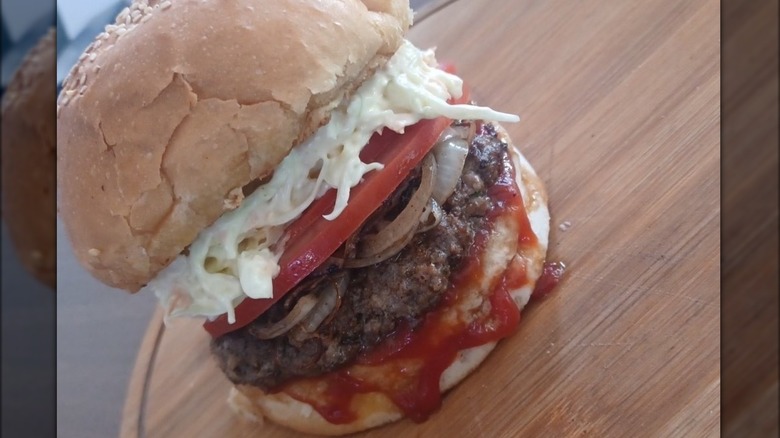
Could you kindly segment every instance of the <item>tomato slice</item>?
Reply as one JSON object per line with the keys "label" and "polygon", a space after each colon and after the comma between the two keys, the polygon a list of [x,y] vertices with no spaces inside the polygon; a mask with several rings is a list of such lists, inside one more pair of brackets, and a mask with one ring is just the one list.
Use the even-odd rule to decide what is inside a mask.
{"label": "tomato slice", "polygon": [[[432,148],[441,133],[452,122],[448,118],[440,118],[424,120],[406,128],[402,135],[386,129],[380,134],[374,134],[359,156],[365,162],[381,162],[384,166],[383,170],[368,172],[361,183],[351,189],[348,205],[332,222],[321,217],[331,212],[335,203],[336,190],[332,189],[316,201],[287,228],[287,243],[279,262],[280,272],[273,281],[273,297],[269,299],[244,299],[235,309],[235,323],[229,324],[226,313],[213,320],[205,322],[204,327],[214,338],[245,326],[258,317],[331,256],[394,191],[411,171]],[[454,103],[463,103],[469,100],[464,86],[464,95]]]}

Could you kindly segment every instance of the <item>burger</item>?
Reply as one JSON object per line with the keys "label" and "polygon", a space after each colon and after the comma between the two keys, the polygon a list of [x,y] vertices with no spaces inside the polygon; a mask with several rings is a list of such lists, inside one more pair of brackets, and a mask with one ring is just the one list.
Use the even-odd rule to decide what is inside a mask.
{"label": "burger", "polygon": [[2,97],[2,179],[2,217],[19,259],[25,268],[40,282],[53,289],[56,283],[56,234],[53,226],[56,217],[55,188],[56,147],[54,102],[56,98],[55,43],[55,31],[52,27],[27,54],[12,78]]}
{"label": "burger", "polygon": [[203,318],[215,362],[234,386],[228,402],[251,419],[264,417],[298,431],[326,435],[353,433],[406,417],[422,422],[440,406],[442,394],[475,370],[500,339],[512,334],[543,270],[550,222],[543,185],[499,123],[517,122],[518,117],[475,104],[454,69],[439,64],[432,50],[422,50],[403,38],[413,18],[407,1],[335,0],[182,0],[174,1],[136,1],[99,35],[72,70],[57,103],[59,208],[77,258],[98,279],[116,288],[155,294],[166,311],[166,323],[177,317]]}

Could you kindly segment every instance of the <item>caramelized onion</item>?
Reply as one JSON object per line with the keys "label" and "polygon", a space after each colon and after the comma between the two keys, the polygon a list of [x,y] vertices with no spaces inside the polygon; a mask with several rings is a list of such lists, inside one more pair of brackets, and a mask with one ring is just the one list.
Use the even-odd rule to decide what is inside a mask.
{"label": "caramelized onion", "polygon": [[435,227],[440,223],[443,212],[441,208],[434,198],[431,198],[426,206],[420,219],[420,224],[415,232],[418,233],[425,232]]}
{"label": "caramelized onion", "polygon": [[461,121],[446,128],[438,138],[437,143],[445,141],[454,138],[460,138],[465,140],[469,144],[472,142],[476,135],[477,127],[477,123],[472,121],[468,122]]}
{"label": "caramelized onion", "polygon": [[309,333],[313,333],[325,320],[331,318],[334,313],[340,306],[341,298],[346,291],[349,280],[349,275],[345,272],[335,279],[331,279],[321,292],[316,304],[301,323],[303,330]]}
{"label": "caramelized onion", "polygon": [[412,239],[416,233],[416,229],[412,228],[409,233],[386,249],[379,253],[367,256],[345,260],[344,265],[345,268],[361,268],[379,263],[393,256],[403,249]]}
{"label": "caramelized onion", "polygon": [[452,127],[460,136],[462,138],[466,139],[467,143],[471,143],[476,135],[477,127],[477,123],[473,121],[469,121],[467,122],[463,122],[459,124],[453,125]]}
{"label": "caramelized onion", "polygon": [[433,152],[437,165],[437,173],[432,194],[433,198],[440,204],[444,203],[454,191],[461,176],[469,148],[469,143],[463,138],[452,128],[448,128],[442,136],[440,141],[434,147]]}
{"label": "caramelized onion", "polygon": [[315,305],[318,301],[314,294],[309,294],[301,297],[293,308],[284,318],[277,322],[270,325],[253,330],[252,334],[260,339],[270,339],[284,334],[306,317],[312,310]]}
{"label": "caramelized onion", "polygon": [[375,234],[364,236],[358,251],[358,258],[371,258],[379,254],[384,254],[388,248],[395,247],[397,243],[404,240],[417,229],[421,215],[431,196],[437,171],[436,162],[432,154],[428,154],[423,161],[422,175],[420,184],[403,210],[392,222]]}

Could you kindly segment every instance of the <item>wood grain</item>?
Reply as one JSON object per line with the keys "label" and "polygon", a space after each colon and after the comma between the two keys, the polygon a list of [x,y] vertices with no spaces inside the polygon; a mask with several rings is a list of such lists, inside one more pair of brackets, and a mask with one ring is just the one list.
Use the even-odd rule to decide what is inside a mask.
{"label": "wood grain", "polygon": [[[375,437],[418,436],[633,436],[715,436],[720,424],[719,170],[720,142],[719,2],[715,0],[621,2],[563,1],[460,0],[434,12],[412,30],[409,38],[421,46],[438,46],[438,59],[454,61],[476,98],[494,108],[521,114],[522,123],[506,127],[547,184],[553,217],[549,258],[567,262],[569,272],[552,297],[525,310],[518,333],[501,343],[481,367],[446,397],[440,411],[423,425],[403,421],[367,434]],[[230,386],[209,355],[207,336],[196,322],[180,321],[165,330],[158,342],[151,342],[160,324],[159,316],[153,320],[139,356],[124,417],[123,436],[246,436],[287,437],[295,435],[272,424],[257,425],[233,416],[224,402]],[[571,226],[565,231],[557,226],[565,221]]]}
{"label": "wood grain", "polygon": [[723,435],[729,437],[778,437],[778,431],[778,114],[778,2],[761,0],[749,2],[723,2],[724,27],[723,32],[724,77],[723,96],[723,204],[724,212],[723,225],[723,295],[723,342]]}

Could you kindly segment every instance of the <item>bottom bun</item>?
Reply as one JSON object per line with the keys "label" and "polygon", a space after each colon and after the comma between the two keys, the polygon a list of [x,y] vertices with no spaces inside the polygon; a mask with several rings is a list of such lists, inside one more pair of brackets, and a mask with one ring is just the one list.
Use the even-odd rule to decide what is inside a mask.
{"label": "bottom bun", "polygon": [[[259,423],[265,418],[276,423],[302,433],[333,436],[349,434],[380,426],[403,418],[403,412],[382,392],[356,393],[353,405],[360,406],[357,410],[358,417],[355,421],[345,424],[334,424],[327,421],[309,404],[298,400],[283,392],[269,394],[256,387],[245,385],[238,385],[232,389],[228,400],[230,407],[243,416]],[[511,262],[520,262],[525,264],[528,282],[523,286],[509,292],[515,303],[521,311],[529,300],[535,284],[541,273],[546,254],[549,230],[549,214],[546,194],[540,180],[528,162],[516,148],[509,146],[516,170],[517,182],[522,194],[525,207],[532,229],[537,237],[538,245],[531,249],[526,248],[518,250],[506,242],[516,242],[517,231],[502,225],[500,218],[488,240],[484,253],[485,259],[482,264],[488,277],[502,276]],[[452,388],[475,370],[496,346],[496,341],[459,351],[454,361],[441,375],[439,386],[442,393]],[[504,141],[511,145],[506,132],[499,128],[499,134]]]}

